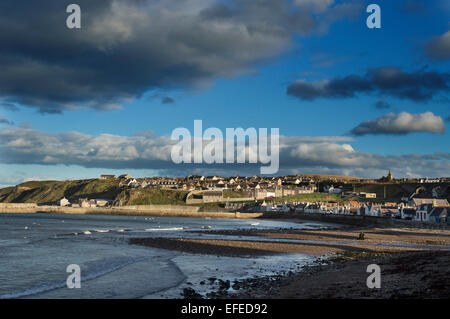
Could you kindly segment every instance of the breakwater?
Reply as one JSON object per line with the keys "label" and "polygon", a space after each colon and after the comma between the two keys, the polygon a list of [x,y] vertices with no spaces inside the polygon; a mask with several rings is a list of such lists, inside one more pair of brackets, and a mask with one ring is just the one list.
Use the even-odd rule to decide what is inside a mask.
{"label": "breakwater", "polygon": [[243,219],[260,217],[263,213],[246,213],[232,212],[218,209],[218,210],[205,209],[201,207],[195,206],[167,205],[146,205],[107,207],[96,207],[82,208],[38,205],[34,203],[0,203],[0,213],[47,213],[70,214],[90,214],[113,215],[155,216],[178,217],[199,217],[222,218],[239,218]]}

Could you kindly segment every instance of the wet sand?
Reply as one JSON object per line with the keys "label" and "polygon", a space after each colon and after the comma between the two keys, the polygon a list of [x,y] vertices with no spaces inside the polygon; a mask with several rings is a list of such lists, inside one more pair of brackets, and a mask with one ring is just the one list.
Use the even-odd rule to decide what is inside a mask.
{"label": "wet sand", "polygon": [[203,231],[198,233],[214,234],[228,236],[256,236],[272,238],[278,238],[302,240],[325,241],[353,242],[358,239],[360,232],[365,234],[364,243],[369,243],[373,244],[380,243],[426,244],[427,245],[450,245],[450,230],[426,229],[400,228],[353,228],[348,228],[328,230],[330,229],[306,230],[256,230],[241,230],[219,231]]}
{"label": "wet sand", "polygon": [[[209,254],[227,256],[252,256],[291,253],[298,253],[317,256],[347,251],[370,252],[388,252],[419,251],[428,245],[441,246],[450,245],[450,230],[388,229],[372,228],[374,229],[330,230],[249,230],[217,231],[202,231],[196,233],[222,235],[225,239],[194,239],[172,238],[143,238],[131,239],[129,243],[145,245],[151,247],[201,254]],[[270,241],[271,238],[282,239],[315,241],[318,243],[298,243],[274,241]],[[248,236],[264,238],[265,241],[244,240]],[[243,240],[226,239],[227,236],[240,236]],[[360,233],[364,233],[364,240],[358,240]],[[388,246],[390,245],[406,245],[402,247]],[[406,247],[409,245],[418,247]]]}
{"label": "wet sand", "polygon": [[[232,285],[239,288],[238,294],[229,294],[220,290],[212,292],[210,296],[214,298],[230,298],[299,299],[448,299],[450,295],[450,270],[448,266],[450,262],[450,251],[427,251],[425,252],[408,252],[385,254],[358,254],[345,258],[340,257],[330,260],[324,265],[307,266],[298,272],[292,272],[284,275],[260,278],[254,278],[236,282]],[[369,264],[378,264],[381,269],[381,289],[368,289],[366,282],[367,278],[370,274],[366,272]]]}
{"label": "wet sand", "polygon": [[[353,228],[338,230],[263,230],[204,231],[200,233],[222,235],[222,239],[142,238],[131,239],[129,243],[190,253],[240,257],[294,253],[300,253],[314,256],[331,257],[322,260],[325,264],[304,267],[301,271],[277,276],[245,279],[231,284],[238,293],[230,293],[225,289],[218,289],[207,295],[211,298],[422,298],[448,298],[450,289],[450,230],[438,230],[383,228]],[[367,273],[367,266],[373,263],[380,265],[382,270],[382,289],[368,289],[366,285]],[[296,243],[271,240],[280,239],[318,241],[314,243]],[[244,240],[247,236],[260,237],[266,241]],[[364,233],[364,240],[358,240],[360,233]],[[226,236],[242,236],[239,238],[227,239]],[[405,246],[384,246],[393,244]]]}

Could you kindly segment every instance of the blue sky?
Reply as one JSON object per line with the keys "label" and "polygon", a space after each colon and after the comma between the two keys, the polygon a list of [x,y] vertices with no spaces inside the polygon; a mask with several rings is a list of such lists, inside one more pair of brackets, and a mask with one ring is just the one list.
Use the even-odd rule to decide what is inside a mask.
{"label": "blue sky", "polygon": [[[443,36],[450,28],[449,20],[450,8],[446,1],[375,1],[381,8],[381,29],[368,29],[365,22],[368,15],[365,11],[366,1],[330,1],[327,9],[319,9],[308,6],[291,6],[292,10],[306,11],[317,20],[316,25],[307,31],[289,33],[280,50],[235,63],[237,69],[227,74],[226,70],[213,71],[200,81],[177,81],[169,78],[167,82],[149,81],[147,90],[143,89],[123,101],[121,96],[115,98],[122,109],[108,110],[86,106],[86,101],[70,101],[71,107],[59,106],[58,101],[32,102],[43,98],[30,90],[24,99],[16,89],[0,90],[0,101],[17,106],[13,109],[6,107],[0,108],[0,115],[10,123],[0,124],[0,130],[19,130],[4,136],[18,136],[26,131],[54,136],[69,132],[76,132],[93,137],[103,134],[125,137],[130,137],[139,132],[152,131],[157,136],[168,136],[177,126],[193,130],[194,119],[202,119],[204,127],[217,127],[224,130],[228,127],[280,128],[280,135],[293,137],[312,136],[346,136],[349,144],[357,152],[389,157],[384,169],[381,164],[341,165],[333,162],[317,165],[302,165],[303,158],[298,159],[298,166],[281,167],[280,173],[327,173],[358,174],[363,177],[373,177],[390,168],[398,176],[449,175],[449,129],[433,132],[429,127],[405,132],[377,131],[359,136],[349,133],[352,129],[367,121],[373,121],[388,114],[406,112],[414,115],[430,112],[447,127],[450,114],[448,86],[433,91],[430,98],[416,100],[392,94],[388,90],[376,89],[366,92],[356,92],[352,97],[320,96],[311,100],[287,94],[287,87],[298,80],[313,83],[356,75],[364,77],[368,70],[386,67],[396,68],[407,74],[418,73],[419,78],[428,72],[436,72],[447,81],[450,64],[448,57],[435,58],[430,51],[448,47]],[[3,149],[0,167],[0,185],[8,185],[29,179],[94,177],[101,173],[133,172],[137,176],[157,174],[188,174],[192,172],[212,172],[209,167],[186,167],[179,171],[170,172],[148,162],[148,167],[136,169],[132,163],[116,166],[106,163],[103,168],[100,160],[93,168],[81,160],[72,162],[61,159],[41,161],[27,160],[25,154],[33,156],[32,148],[13,149],[5,140],[0,140],[0,153]],[[426,161],[399,164],[413,155],[427,156],[436,153],[448,154],[429,166]],[[353,13],[334,16],[328,13],[333,8],[347,3],[354,5]],[[40,61],[41,57],[27,52],[29,45],[11,51],[16,56],[22,53]],[[138,60],[123,55],[124,67],[139,68]],[[46,66],[54,66],[62,63],[49,52]],[[442,36],[443,46],[429,48],[428,43]],[[116,82],[132,82],[134,74],[129,72]],[[44,103],[50,103],[57,113],[42,111]],[[80,58],[82,67],[89,68],[87,55]],[[210,4],[206,1],[190,1],[194,5],[206,6]],[[175,103],[162,104],[162,97],[170,97]],[[374,105],[381,100],[387,106],[381,110]],[[225,1],[230,5],[239,5],[242,1]],[[253,50],[251,45],[236,50]],[[43,79],[59,75],[42,74]],[[17,86],[30,84],[22,79]],[[39,11],[34,14],[45,16],[46,12]],[[93,26],[86,23],[82,28],[88,29]],[[59,79],[70,83],[71,77]],[[88,99],[99,99],[95,96]]]}

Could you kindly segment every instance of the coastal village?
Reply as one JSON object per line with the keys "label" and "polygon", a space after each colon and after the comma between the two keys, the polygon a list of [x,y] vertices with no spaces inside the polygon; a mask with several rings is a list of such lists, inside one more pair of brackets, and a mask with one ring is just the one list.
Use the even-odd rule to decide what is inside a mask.
{"label": "coastal village", "polygon": [[[216,203],[223,211],[291,213],[310,213],[334,215],[350,215],[400,219],[415,222],[445,225],[450,225],[450,207],[448,202],[450,178],[394,179],[390,171],[378,180],[362,179],[344,176],[320,175],[297,175],[278,177],[262,177],[258,176],[246,177],[235,176],[231,177],[194,175],[172,178],[168,177],[134,178],[127,174],[118,176],[112,175],[100,175],[99,180],[116,181],[121,189],[157,189],[183,192],[187,194],[185,198],[186,205],[210,205]],[[56,202],[58,206],[80,208],[109,207],[120,204],[111,199],[81,198],[72,203],[65,197]],[[396,199],[389,194],[394,186],[396,190]],[[375,191],[361,191],[367,189]]]}

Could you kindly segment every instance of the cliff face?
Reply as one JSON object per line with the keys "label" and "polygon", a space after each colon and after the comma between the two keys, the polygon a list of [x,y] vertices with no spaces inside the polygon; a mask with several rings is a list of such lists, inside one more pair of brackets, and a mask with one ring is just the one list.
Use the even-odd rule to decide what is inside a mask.
{"label": "cliff face", "polygon": [[65,196],[71,203],[77,202],[79,198],[100,199],[109,199],[114,201],[114,205],[118,206],[135,205],[181,205],[185,204],[185,200],[188,192],[155,188],[143,188],[132,189],[119,187],[119,180],[107,180],[92,179],[88,180],[60,181],[36,181],[23,183],[16,186],[0,189],[0,203],[32,203],[52,205]]}
{"label": "cliff face", "polygon": [[13,187],[9,187],[0,189],[0,202],[7,203],[27,203],[50,204],[54,204],[61,198],[66,197],[71,202],[76,201],[80,198],[95,198],[110,199],[114,200],[121,190],[118,185],[118,181],[112,180],[105,180],[91,179],[89,180],[57,181],[38,181],[26,182]]}

